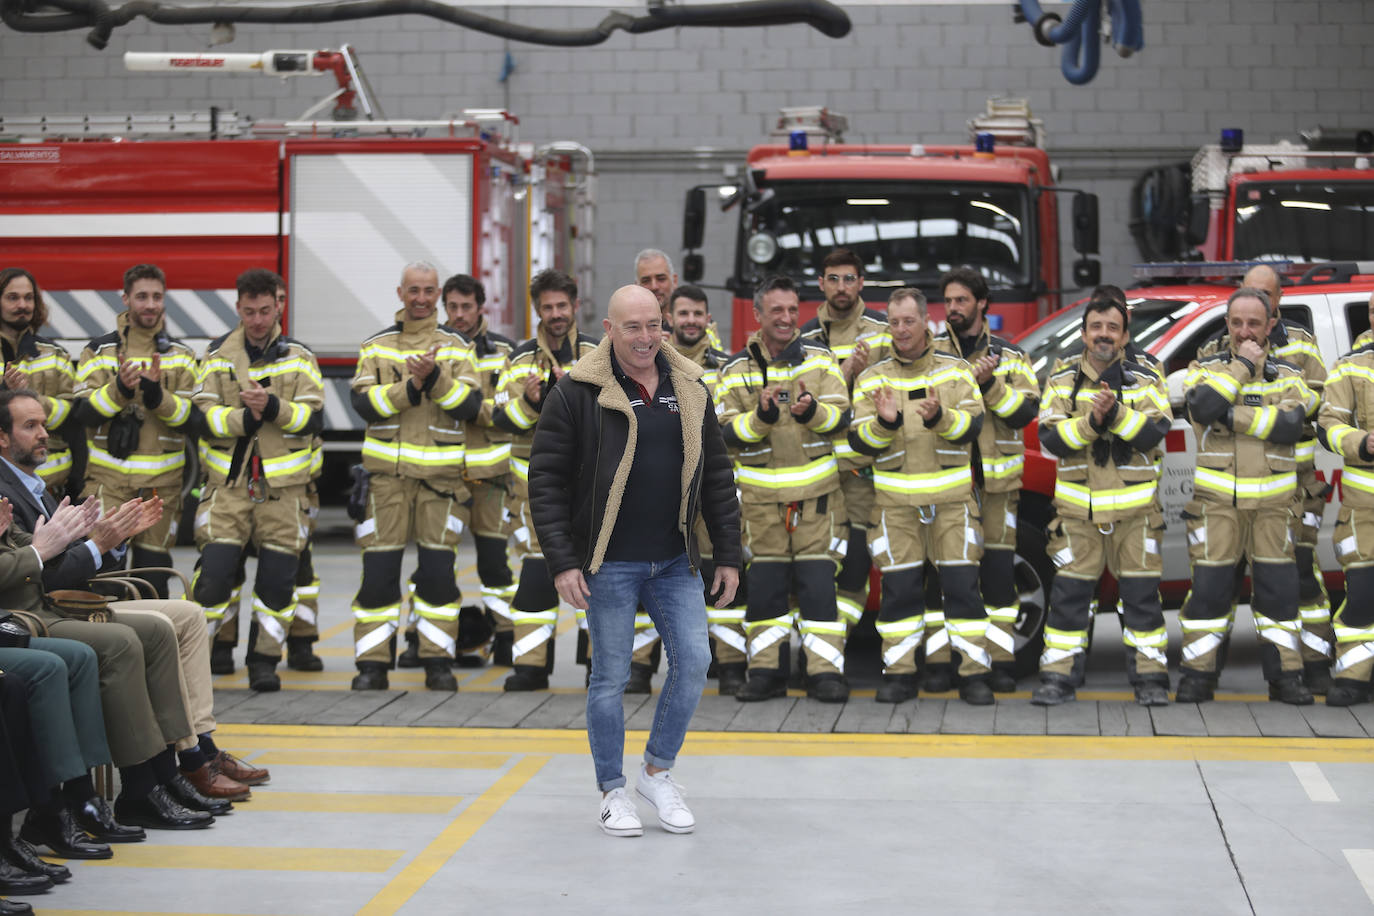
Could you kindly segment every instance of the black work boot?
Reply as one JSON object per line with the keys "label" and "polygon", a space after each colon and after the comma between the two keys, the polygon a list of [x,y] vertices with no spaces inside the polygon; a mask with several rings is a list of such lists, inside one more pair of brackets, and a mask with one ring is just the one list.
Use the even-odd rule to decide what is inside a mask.
{"label": "black work boot", "polygon": [[916,697],[919,691],[919,682],[917,676],[913,674],[884,674],[882,682],[875,692],[875,701],[882,703],[900,703]]}
{"label": "black work boot", "polygon": [[959,698],[968,704],[977,706],[992,705],[995,701],[995,697],[985,674],[962,678],[959,687]]}
{"label": "black work boot", "polygon": [[651,683],[653,668],[649,665],[631,662],[629,679],[624,691],[625,694],[652,694]]}
{"label": "black work boot", "polygon": [[248,676],[249,688],[257,692],[275,692],[281,690],[281,681],[275,670],[277,660],[250,653],[246,661]]}
{"label": "black work boot", "polygon": [[229,642],[212,642],[210,665],[210,669],[213,675],[232,675],[236,669],[233,655],[234,645]]}
{"label": "black work boot", "polygon": [[740,661],[740,663],[726,663],[718,664],[717,678],[718,682],[718,693],[722,696],[735,696],[746,682],[747,664]]}
{"label": "black work boot", "polygon": [[453,661],[445,656],[440,658],[427,658],[422,661],[425,672],[425,685],[426,689],[453,692],[458,691],[458,684],[451,670]]}
{"label": "black work boot", "polygon": [[389,686],[388,677],[388,667],[385,663],[377,662],[356,662],[358,673],[351,682],[351,690],[387,690]]}
{"label": "black work boot", "polygon": [[1076,700],[1076,688],[1070,679],[1061,676],[1051,675],[1043,675],[1041,683],[1033,693],[1030,701],[1033,705],[1042,706],[1055,706]]}
{"label": "black work boot", "polygon": [[1214,677],[1199,673],[1185,670],[1181,676],[1175,696],[1175,703],[1202,703],[1212,701],[1214,697],[1215,687],[1215,681]]}
{"label": "black work boot", "polygon": [[549,689],[549,676],[544,666],[515,665],[513,673],[504,681],[504,690],[508,692],[523,692]]}
{"label": "black work boot", "polygon": [[502,666],[512,666],[513,662],[512,650],[514,639],[514,630],[496,631],[493,638],[492,664]]}
{"label": "black work boot", "polygon": [[422,667],[422,662],[419,652],[420,643],[418,633],[411,631],[405,632],[406,648],[397,658],[397,668],[411,669]]}
{"label": "black work boot", "polygon": [[988,677],[988,684],[994,693],[1008,693],[1015,692],[1017,688],[1017,679],[1014,672],[1014,663],[997,663],[993,665]]}
{"label": "black work boot", "polygon": [[824,703],[843,703],[848,700],[850,692],[849,684],[843,676],[837,673],[826,673],[810,676],[807,681],[807,696]]}
{"label": "black work boot", "polygon": [[324,667],[323,661],[313,651],[314,637],[287,637],[287,664],[290,669],[305,672],[318,672],[323,671]]}
{"label": "black work boot", "polygon": [[736,691],[735,698],[742,702],[753,702],[787,696],[787,680],[777,669],[750,669],[745,683]]}
{"label": "black work boot", "polygon": [[1134,692],[1135,700],[1138,705],[1148,707],[1169,705],[1168,691],[1169,687],[1168,681],[1148,680],[1139,682],[1134,685]]}
{"label": "black work boot", "polygon": [[921,690],[925,693],[945,693],[954,689],[955,666],[951,663],[926,663],[924,670]]}
{"label": "black work boot", "polygon": [[1310,692],[1315,695],[1326,695],[1333,682],[1330,669],[1331,663],[1325,660],[1304,663],[1302,677],[1303,682]]}
{"label": "black work boot", "polygon": [[1269,700],[1292,705],[1311,705],[1315,702],[1312,693],[1303,683],[1300,675],[1296,672],[1285,672],[1269,682]]}
{"label": "black work boot", "polygon": [[1371,698],[1371,686],[1369,682],[1337,677],[1333,681],[1325,696],[1326,705],[1336,707],[1346,707],[1369,702]]}

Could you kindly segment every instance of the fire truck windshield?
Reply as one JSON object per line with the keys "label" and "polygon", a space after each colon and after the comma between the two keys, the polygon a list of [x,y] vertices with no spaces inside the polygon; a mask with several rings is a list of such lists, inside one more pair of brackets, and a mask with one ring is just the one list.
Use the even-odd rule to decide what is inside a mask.
{"label": "fire truck windshield", "polygon": [[1366,259],[1374,248],[1374,180],[1308,182],[1254,181],[1242,183],[1237,187],[1233,260],[1288,259],[1302,261],[1349,260]]}
{"label": "fire truck windshield", "polygon": [[[980,271],[994,289],[1029,289],[1032,280],[1026,234],[1032,230],[1027,189],[1013,186],[827,180],[774,182],[764,186],[773,195],[745,217],[738,257],[743,279],[750,285],[771,274],[785,274],[806,285],[817,285],[824,257],[833,247],[850,247],[863,259],[865,286],[883,296],[881,289],[912,285],[933,293],[943,271],[967,264]],[[762,233],[776,241],[776,252],[766,243],[760,250],[771,258],[759,264],[759,250],[747,244]]]}

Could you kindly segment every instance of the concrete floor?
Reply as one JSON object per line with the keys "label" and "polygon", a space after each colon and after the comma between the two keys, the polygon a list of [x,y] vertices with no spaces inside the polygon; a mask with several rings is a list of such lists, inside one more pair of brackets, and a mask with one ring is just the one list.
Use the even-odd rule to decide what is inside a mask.
{"label": "concrete floor", "polygon": [[[118,847],[112,861],[69,863],[75,880],[31,901],[41,913],[217,914],[500,913],[531,909],[562,913],[861,913],[903,911],[1020,914],[1201,912],[1279,914],[1374,911],[1374,710],[1295,710],[1264,702],[1252,637],[1242,628],[1217,703],[1150,711],[1130,704],[1114,619],[1099,620],[1088,684],[1078,704],[1048,713],[1027,704],[1029,685],[989,710],[975,710],[949,698],[922,698],[893,709],[876,704],[861,683],[847,706],[826,708],[798,696],[752,706],[707,694],[676,770],[700,826],[690,837],[665,834],[642,803],[643,838],[611,839],[596,828],[597,799],[580,719],[582,669],[572,665],[571,620],[564,620],[554,689],[545,695],[502,695],[503,668],[463,671],[457,696],[426,692],[419,671],[393,672],[391,692],[352,694],[348,600],[358,581],[357,554],[347,540],[323,540],[317,560],[323,584],[321,675],[287,673],[281,694],[253,696],[239,673],[217,679],[219,744],[272,771],[272,781],[208,831],[154,834],[148,843]],[[626,698],[630,729],[646,726],[653,699]],[[626,772],[633,784],[645,733],[628,734]],[[465,595],[477,591],[470,555],[460,565]]]}

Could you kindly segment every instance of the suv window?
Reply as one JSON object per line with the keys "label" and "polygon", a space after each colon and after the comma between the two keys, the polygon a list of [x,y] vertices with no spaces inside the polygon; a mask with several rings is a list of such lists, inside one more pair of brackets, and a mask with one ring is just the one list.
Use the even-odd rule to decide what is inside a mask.
{"label": "suv window", "polygon": [[1315,332],[1311,309],[1304,305],[1281,305],[1281,317],[1288,322],[1300,325],[1310,332]]}
{"label": "suv window", "polygon": [[1201,324],[1197,331],[1188,337],[1168,359],[1165,364],[1165,375],[1187,368],[1196,357],[1198,351],[1204,343],[1223,332],[1225,328],[1225,318],[1223,313],[1212,319]]}
{"label": "suv window", "polygon": [[1347,302],[1344,308],[1352,342],[1361,334],[1370,329],[1369,316],[1369,310],[1367,301],[1357,301]]}

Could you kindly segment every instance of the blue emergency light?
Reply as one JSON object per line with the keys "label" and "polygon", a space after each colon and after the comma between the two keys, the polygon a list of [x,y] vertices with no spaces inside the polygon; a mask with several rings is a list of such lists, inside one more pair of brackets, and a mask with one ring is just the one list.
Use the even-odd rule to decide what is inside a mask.
{"label": "blue emergency light", "polygon": [[792,130],[789,135],[789,150],[793,152],[804,152],[808,150],[808,139],[806,130]]}
{"label": "blue emergency light", "polygon": [[1244,133],[1243,129],[1237,128],[1222,128],[1220,136],[1220,147],[1222,152],[1227,153],[1238,153],[1242,150],[1244,141]]}
{"label": "blue emergency light", "polygon": [[978,132],[975,137],[975,153],[994,155],[995,149],[995,136],[990,132]]}

